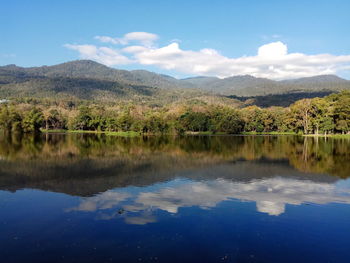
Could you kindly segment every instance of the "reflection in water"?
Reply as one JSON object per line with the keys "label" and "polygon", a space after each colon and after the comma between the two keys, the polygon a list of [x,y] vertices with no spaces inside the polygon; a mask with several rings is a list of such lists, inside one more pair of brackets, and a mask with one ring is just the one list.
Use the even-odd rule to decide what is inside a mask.
{"label": "reflection in water", "polygon": [[107,192],[100,194],[96,196],[84,199],[84,200],[78,207],[70,209],[70,210],[83,211],[93,211],[107,209],[112,208],[119,204],[121,202],[131,197],[131,195],[127,193],[123,193],[112,191],[107,191]]}
{"label": "reflection in water", "polygon": [[[37,138],[27,137],[0,137],[0,189],[15,191],[24,188],[32,188],[66,193],[71,195],[90,196],[117,187],[124,187],[129,185],[144,186],[171,180],[180,174],[193,180],[220,178],[234,178],[242,180],[249,180],[274,176],[289,176],[298,172],[298,176],[315,180],[321,180],[332,181],[350,176],[350,140],[340,140],[307,138],[294,136],[234,136],[200,137],[152,137],[126,138],[98,135],[74,134],[69,135],[59,134],[47,134]],[[208,173],[212,167],[217,168],[222,165],[227,165],[226,171]]]}
{"label": "reflection in water", "polygon": [[[325,140],[292,136],[240,136],[206,137],[152,137],[126,138],[98,135],[81,135],[47,134],[40,137],[9,137],[0,139],[0,189],[15,191],[22,188],[34,188],[66,193],[71,195],[88,196],[77,206],[69,211],[96,211],[122,207],[123,212],[114,211],[110,214],[99,215],[101,219],[112,218],[116,215],[124,217],[127,223],[145,224],[156,220],[151,212],[157,209],[177,214],[178,208],[196,206],[203,208],[210,208],[225,200],[234,199],[256,202],[257,210],[272,215],[279,215],[284,212],[286,204],[316,203],[321,204],[336,202],[348,203],[349,198],[348,193],[338,191],[334,184],[338,180],[349,176],[350,142],[346,140]],[[141,191],[136,195],[129,192],[119,190],[131,186],[148,186],[159,183],[160,189],[149,191]],[[181,184],[174,186],[168,184],[179,177],[190,179]],[[137,216],[131,213],[143,214]]]}
{"label": "reflection in water", "polygon": [[230,136],[190,137],[152,137],[126,138],[98,135],[74,134],[45,134],[40,137],[0,137],[0,254],[3,262],[68,262],[286,262],[347,262],[349,258],[350,186],[350,140],[317,139],[294,136]]}
{"label": "reflection in water", "polygon": [[[166,183],[160,186],[162,188],[154,191],[142,191],[134,195],[130,193],[114,191],[109,191],[97,195],[97,196],[84,198],[77,207],[70,209],[70,211],[81,211],[92,212],[101,211],[112,208],[113,212],[108,216],[105,212],[99,219],[111,219],[120,215],[115,210],[121,207],[127,214],[125,218],[126,223],[135,224],[144,224],[156,221],[151,213],[158,209],[166,211],[170,213],[177,213],[180,208],[197,206],[203,209],[208,209],[214,207],[219,203],[226,200],[234,199],[238,199],[242,201],[251,201],[256,202],[257,211],[277,216],[285,212],[285,204],[298,205],[305,203],[323,204],[332,203],[343,203],[350,204],[350,189],[344,188],[337,188],[335,184],[313,182],[309,180],[300,180],[278,177],[261,180],[254,180],[250,182],[235,182],[223,179],[219,179],[211,181],[193,182],[184,181],[176,186],[170,186]],[[141,214],[135,217],[135,213]]]}

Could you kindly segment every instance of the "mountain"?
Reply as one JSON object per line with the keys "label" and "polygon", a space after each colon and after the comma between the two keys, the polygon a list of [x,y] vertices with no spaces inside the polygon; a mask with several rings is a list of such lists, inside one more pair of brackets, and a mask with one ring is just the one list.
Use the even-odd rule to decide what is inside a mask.
{"label": "mountain", "polygon": [[[77,60],[52,66],[32,67],[27,68],[10,65],[0,67],[0,98],[27,97],[45,98],[50,97],[106,101],[113,101],[128,100],[136,102],[161,104],[194,99],[203,98],[207,101],[223,101],[223,96],[230,98],[237,104],[237,95],[242,101],[247,100],[251,97],[258,97],[262,105],[279,105],[278,100],[282,100],[285,95],[289,98],[288,103],[293,102],[294,98],[319,96],[321,94],[327,94],[344,89],[350,89],[350,81],[338,77],[334,75],[324,75],[305,78],[277,81],[264,78],[259,78],[248,75],[230,77],[222,79],[202,76],[183,79],[177,79],[167,75],[158,74],[144,70],[134,70],[130,71],[114,69],[90,60]],[[266,95],[270,98],[267,103],[263,102]]]}
{"label": "mountain", "polygon": [[296,79],[292,79],[281,81],[281,83],[292,84],[323,84],[342,83],[346,83],[350,82],[346,80],[339,77],[335,75],[318,75],[320,76],[307,77]]}
{"label": "mountain", "polygon": [[243,95],[241,91],[247,91],[252,93],[248,95],[253,95],[256,89],[261,90],[268,88],[270,89],[275,87],[276,85],[275,81],[267,79],[262,78],[258,78],[248,75],[242,76],[236,76],[220,79],[211,85],[211,91],[217,91],[218,93],[230,95]]}
{"label": "mountain", "polygon": [[200,88],[206,90],[204,89],[210,90],[211,85],[216,82],[220,80],[219,78],[215,77],[197,76],[199,77],[193,77],[180,80],[182,81],[182,82],[193,86],[194,87]]}
{"label": "mountain", "polygon": [[29,68],[19,67],[15,65],[9,65],[0,67],[0,99],[17,98],[22,98],[26,97],[35,98],[54,98],[74,100],[91,100],[107,102],[130,101],[135,103],[139,103],[155,105],[163,105],[175,102],[183,102],[190,103],[191,101],[218,104],[229,102],[229,104],[239,105],[243,103],[235,99],[224,98],[196,89],[194,85],[187,84],[170,76],[158,74],[143,70],[136,70],[130,71],[113,69],[98,63],[87,60],[79,60],[51,66],[33,67]]}
{"label": "mountain", "polygon": [[137,70],[131,71],[114,69],[90,60],[78,60],[51,66],[34,67],[28,68],[18,67],[15,65],[11,65],[0,67],[0,83],[6,84],[6,81],[3,77],[7,75],[15,76],[21,79],[42,77],[55,78],[69,78],[90,79],[115,82],[118,82],[122,84],[147,86],[161,88],[190,87],[190,85],[184,85],[181,81],[169,76],[158,74],[144,70]]}
{"label": "mountain", "polygon": [[[222,79],[214,78],[205,78],[204,80],[201,78],[191,78],[190,83],[196,87],[206,91],[215,92],[213,93],[232,96],[243,96],[247,97],[252,96],[262,96],[282,94],[293,93],[302,93],[325,92],[333,92],[345,89],[350,89],[350,81],[338,77],[334,75],[323,75],[305,78],[280,81],[276,81],[264,78],[258,78],[248,75],[241,76],[235,76]],[[184,81],[188,81],[186,78]]]}

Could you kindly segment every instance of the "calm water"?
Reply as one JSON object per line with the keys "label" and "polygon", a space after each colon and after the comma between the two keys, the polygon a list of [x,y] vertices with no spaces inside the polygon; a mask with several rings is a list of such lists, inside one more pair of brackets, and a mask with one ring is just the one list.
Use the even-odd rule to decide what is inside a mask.
{"label": "calm water", "polygon": [[126,138],[90,135],[66,135],[52,134],[39,137],[0,137],[0,262],[206,262],[350,262],[350,140],[321,139],[281,136],[233,136],[172,138],[168,137]]}

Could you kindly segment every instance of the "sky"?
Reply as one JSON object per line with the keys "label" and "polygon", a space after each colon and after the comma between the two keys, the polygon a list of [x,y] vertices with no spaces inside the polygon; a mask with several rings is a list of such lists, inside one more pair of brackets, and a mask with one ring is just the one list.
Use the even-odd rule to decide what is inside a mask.
{"label": "sky", "polygon": [[336,74],[350,80],[350,1],[346,0],[323,1],[301,0],[288,1],[262,0],[172,1],[135,1],[103,0],[95,1],[67,0],[35,1],[1,0],[0,33],[0,65],[14,64],[27,67],[32,66],[52,65],[78,59],[90,59],[114,68],[123,69],[144,69],[180,78],[192,76],[216,76],[222,78],[237,75],[250,75],[275,79],[284,79],[304,77],[325,74]]}

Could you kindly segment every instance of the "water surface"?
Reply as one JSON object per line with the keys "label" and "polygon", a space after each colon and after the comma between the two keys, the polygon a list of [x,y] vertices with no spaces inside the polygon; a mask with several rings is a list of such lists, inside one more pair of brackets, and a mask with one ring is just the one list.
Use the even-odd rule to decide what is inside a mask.
{"label": "water surface", "polygon": [[0,248],[1,262],[349,262],[350,254],[350,140],[338,139],[305,138],[294,136],[215,136],[126,138],[100,135],[65,134],[45,134],[37,137],[0,136]]}

